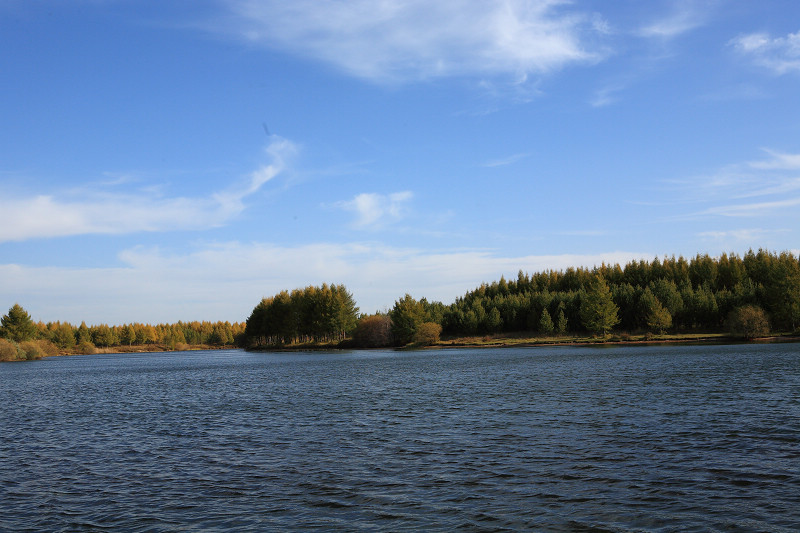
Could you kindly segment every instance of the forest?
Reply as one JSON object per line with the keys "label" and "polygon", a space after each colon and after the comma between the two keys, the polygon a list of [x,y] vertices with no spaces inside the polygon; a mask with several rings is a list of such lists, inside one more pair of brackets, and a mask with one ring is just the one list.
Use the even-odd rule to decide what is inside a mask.
{"label": "forest", "polygon": [[350,294],[341,285],[328,292],[309,289],[282,294],[261,301],[248,319],[243,339],[246,346],[283,345],[299,342],[345,340],[347,345],[368,347],[434,344],[443,335],[452,337],[527,332],[537,336],[591,334],[606,336],[611,332],[708,332],[729,332],[737,337],[752,338],[766,335],[771,331],[787,333],[797,332],[800,325],[800,260],[789,252],[750,251],[743,256],[732,253],[715,258],[699,254],[691,259],[668,257],[628,262],[625,266],[604,264],[594,268],[572,268],[528,274],[520,271],[516,279],[484,283],[449,305],[404,295],[388,313],[357,316]]}
{"label": "forest", "polygon": [[0,361],[29,360],[59,354],[90,354],[105,350],[122,351],[124,347],[138,346],[154,351],[163,350],[184,350],[189,348],[231,346],[241,344],[245,323],[215,322],[182,322],[155,325],[137,323],[114,326],[104,324],[88,326],[83,322],[78,326],[63,322],[34,322],[22,306],[14,304],[0,322]]}
{"label": "forest", "polygon": [[[602,265],[593,269],[569,268],[565,271],[547,271],[529,275],[520,271],[516,280],[509,281],[502,279],[469,292],[444,310],[440,320],[444,332],[450,334],[469,334],[520,331],[557,332],[579,332],[608,330],[635,331],[639,330],[680,331],[699,330],[713,332],[724,330],[731,312],[747,306],[762,310],[775,331],[795,332],[800,324],[800,261],[788,251],[778,254],[751,250],[743,256],[723,254],[717,259],[701,254],[690,260],[679,257],[630,262],[623,267],[619,265]],[[606,324],[589,323],[587,304],[594,298],[608,304]]]}
{"label": "forest", "polygon": [[699,254],[691,259],[668,257],[619,264],[549,270],[531,274],[519,271],[516,279],[484,283],[448,305],[423,298],[418,300],[407,294],[396,301],[390,311],[361,315],[353,297],[344,285],[326,284],[281,292],[260,300],[244,323],[181,322],[154,326],[136,323],[119,326],[34,322],[19,304],[14,305],[0,323],[0,360],[28,359],[59,353],[92,353],[99,349],[139,345],[166,350],[235,345],[247,348],[266,348],[292,346],[374,347],[436,344],[441,336],[456,337],[517,333],[540,337],[594,334],[603,338],[612,333],[729,333],[737,337],[756,338],[773,332],[793,334],[800,328],[800,259],[789,252],[776,253],[763,250],[742,255],[724,254],[716,258]]}
{"label": "forest", "polygon": [[283,291],[272,297],[262,299],[256,306],[247,320],[244,335],[246,345],[255,347],[264,346],[279,346],[302,343],[319,343],[342,342],[355,328],[358,321],[358,309],[351,293],[342,285],[332,285],[324,284],[320,287],[309,286],[303,289],[296,289],[291,292]]}

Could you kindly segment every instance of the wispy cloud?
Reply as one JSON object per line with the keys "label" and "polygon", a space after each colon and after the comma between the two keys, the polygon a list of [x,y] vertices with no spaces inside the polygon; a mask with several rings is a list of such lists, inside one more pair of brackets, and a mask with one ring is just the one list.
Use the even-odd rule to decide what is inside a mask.
{"label": "wispy cloud", "polygon": [[800,72],[800,31],[791,33],[784,37],[773,37],[765,33],[754,33],[740,36],[730,41],[731,46],[742,55],[751,59],[754,63],[775,73],[781,75],[791,72]]}
{"label": "wispy cloud", "polygon": [[271,295],[283,290],[326,282],[344,283],[352,293],[363,312],[387,309],[405,293],[449,303],[483,282],[516,275],[519,270],[530,272],[579,266],[593,267],[602,263],[625,263],[633,259],[653,257],[652,250],[645,253],[614,252],[585,255],[537,255],[511,256],[484,249],[441,250],[434,252],[413,248],[401,248],[372,243],[319,243],[290,247],[261,243],[228,242],[203,245],[188,253],[174,254],[157,248],[137,247],[120,253],[121,266],[114,268],[92,268],[34,267],[12,264],[0,264],[0,293],[11,301],[19,300],[36,320],[66,320],[77,324],[84,319],[87,323],[170,322],[181,320],[244,320],[261,297]]}
{"label": "wispy cloud", "polygon": [[709,11],[709,2],[698,2],[695,0],[683,0],[672,4],[672,11],[666,15],[646,25],[639,30],[638,34],[643,37],[669,39],[676,37],[704,25],[708,17]]}
{"label": "wispy cloud", "polygon": [[756,85],[746,83],[744,84],[734,85],[704,94],[698,96],[698,101],[713,102],[728,102],[742,100],[757,100],[766,98],[769,94]]}
{"label": "wispy cloud", "polygon": [[695,204],[706,204],[705,208],[697,212],[692,216],[752,217],[774,215],[778,212],[795,212],[793,208],[800,205],[800,155],[783,153],[765,149],[769,157],[763,160],[752,161],[728,166],[713,174],[706,176],[697,176],[680,184],[680,188],[689,195],[686,199]]}
{"label": "wispy cloud", "polygon": [[[435,2],[424,0],[353,0],[345,2],[320,2],[313,0],[221,0],[232,15],[225,30],[252,43],[285,50],[326,62],[354,76],[381,83],[401,82],[450,76],[473,75],[508,75],[517,83],[531,74],[547,73],[571,64],[598,61],[604,53],[587,45],[584,37],[601,34],[604,27],[595,16],[575,10],[565,0],[508,0],[501,2],[476,2],[469,0],[443,0]],[[215,20],[214,30],[219,30],[220,22]]]}
{"label": "wispy cloud", "polygon": [[607,85],[596,92],[590,103],[592,107],[603,107],[611,105],[619,101],[618,94],[624,90],[626,86],[622,84],[616,84],[612,85]]}
{"label": "wispy cloud", "polygon": [[759,202],[740,204],[726,205],[711,207],[701,213],[702,214],[718,215],[729,217],[753,217],[772,214],[777,210],[793,207],[800,205],[800,197],[764,202]]}
{"label": "wispy cloud", "polygon": [[287,158],[294,154],[297,148],[291,141],[274,136],[266,149],[270,162],[250,174],[246,181],[206,197],[164,197],[157,190],[147,189],[134,192],[88,192],[83,188],[79,194],[67,192],[60,194],[24,196],[3,195],[0,199],[0,211],[6,216],[7,223],[0,225],[0,242],[21,241],[37,238],[60,237],[88,234],[123,234],[130,233],[204,229],[223,225],[245,209],[244,199],[261,189],[263,185],[285,170]]}
{"label": "wispy cloud", "polygon": [[735,242],[753,242],[761,239],[770,232],[766,230],[757,228],[745,229],[718,231],[706,231],[698,234],[699,237],[719,241],[731,240]]}
{"label": "wispy cloud", "polygon": [[407,213],[407,204],[413,197],[413,193],[409,191],[403,191],[385,195],[374,193],[363,193],[356,196],[351,200],[337,203],[336,206],[347,211],[355,213],[356,219],[353,224],[357,229],[375,229],[383,227],[388,223],[399,220]]}
{"label": "wispy cloud", "polygon": [[774,170],[800,170],[800,154],[788,154],[775,151],[768,149],[763,149],[763,151],[770,155],[770,159],[760,161],[756,161],[749,163],[752,168]]}
{"label": "wispy cloud", "polygon": [[503,158],[491,160],[484,163],[480,166],[491,168],[511,165],[517,162],[530,156],[530,153],[517,153]]}

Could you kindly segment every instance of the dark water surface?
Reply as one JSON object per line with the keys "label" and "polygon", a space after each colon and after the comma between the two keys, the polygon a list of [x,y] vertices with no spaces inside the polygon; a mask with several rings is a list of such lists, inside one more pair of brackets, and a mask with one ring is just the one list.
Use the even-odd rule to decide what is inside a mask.
{"label": "dark water surface", "polygon": [[800,531],[800,344],[685,347],[483,349],[446,351],[265,354],[225,351],[63,357],[0,366],[0,529],[11,531],[365,530],[370,531]]}

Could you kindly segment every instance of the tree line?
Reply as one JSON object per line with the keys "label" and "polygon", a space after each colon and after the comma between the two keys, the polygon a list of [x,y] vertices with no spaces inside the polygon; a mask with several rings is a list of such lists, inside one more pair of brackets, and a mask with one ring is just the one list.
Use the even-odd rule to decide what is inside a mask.
{"label": "tree line", "polygon": [[32,359],[60,353],[93,353],[99,348],[113,348],[123,346],[144,345],[159,349],[175,350],[201,346],[231,346],[241,344],[244,331],[244,323],[196,321],[154,325],[138,323],[111,326],[104,324],[87,326],[84,321],[78,326],[65,322],[34,322],[24,308],[18,304],[14,304],[0,321],[0,360]]}
{"label": "tree line", "polygon": [[[744,256],[724,254],[717,258],[699,254],[690,260],[682,257],[632,261],[623,266],[603,264],[594,268],[569,268],[565,270],[551,270],[530,274],[520,271],[516,280],[501,279],[490,284],[484,283],[447,306],[424,303],[430,310],[424,319],[439,323],[447,335],[469,335],[533,331],[542,334],[607,333],[612,330],[624,331],[681,332],[693,331],[722,332],[741,316],[753,316],[767,328],[785,332],[795,332],[800,324],[800,260],[789,252],[775,253],[749,250]],[[397,311],[402,301],[398,301],[393,311]]]}
{"label": "tree line", "polygon": [[789,252],[749,251],[743,256],[732,253],[713,258],[706,254],[689,259],[668,257],[588,268],[578,267],[527,274],[520,270],[516,279],[484,283],[448,305],[404,295],[387,313],[360,314],[353,297],[344,285],[326,284],[287,291],[260,300],[244,323],[181,322],[154,326],[136,323],[119,326],[34,322],[18,304],[11,308],[0,324],[0,358],[23,358],[46,350],[89,353],[97,347],[148,344],[174,350],[197,345],[232,345],[258,347],[314,343],[361,347],[435,344],[441,335],[462,336],[525,332],[547,335],[622,332],[720,332],[726,329],[746,337],[761,336],[769,331],[796,332],[800,326],[800,259]]}
{"label": "tree line", "polygon": [[[351,345],[366,347],[436,343],[440,335],[465,336],[504,333],[531,332],[541,335],[607,334],[611,332],[730,332],[746,337],[764,335],[770,331],[795,332],[800,325],[800,260],[789,252],[776,253],[750,250],[743,257],[733,253],[713,258],[706,254],[689,259],[669,257],[632,261],[623,266],[602,264],[598,267],[549,270],[530,274],[520,271],[516,279],[484,283],[449,305],[404,295],[389,312],[356,316],[357,308],[352,304],[342,307],[346,319],[328,327],[320,326],[325,321],[306,310],[321,289],[312,288],[279,294],[261,301],[247,322],[244,339],[251,345],[291,344],[298,341],[341,340],[346,338]],[[339,293],[351,298],[344,286],[334,286]]]}
{"label": "tree line", "polygon": [[358,319],[358,309],[352,295],[344,285],[324,284],[319,287],[311,286],[291,291],[282,291],[274,296],[262,299],[256,306],[246,321],[244,334],[246,346],[279,346],[288,344],[341,342],[355,329]]}
{"label": "tree line", "polygon": [[[460,298],[445,311],[441,322],[446,334],[467,334],[524,331],[572,333],[606,331],[612,328],[625,331],[655,330],[662,331],[723,331],[732,312],[746,306],[762,310],[775,330],[794,332],[800,324],[800,260],[789,252],[777,254],[762,250],[750,251],[743,256],[723,254],[717,259],[703,254],[686,261],[683,257],[633,261],[624,266],[604,264],[594,268],[569,268],[564,271],[545,271],[530,275],[520,271],[516,280],[508,281],[503,278],[490,284],[484,284]],[[587,306],[605,306],[606,322],[601,324],[590,321]]]}

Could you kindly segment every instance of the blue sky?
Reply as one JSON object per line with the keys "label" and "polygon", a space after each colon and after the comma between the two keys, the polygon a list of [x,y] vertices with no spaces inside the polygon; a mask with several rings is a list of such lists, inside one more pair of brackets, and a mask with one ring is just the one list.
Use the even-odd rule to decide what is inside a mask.
{"label": "blue sky", "polygon": [[118,324],[188,320],[244,320],[261,297],[310,284],[345,283],[365,313],[386,309],[406,293],[448,303],[481,283],[528,272],[670,255],[800,249],[800,4],[795,1],[574,1],[351,0],[347,2],[227,0],[144,2],[132,0],[0,1],[0,294],[7,307],[20,302],[36,320]]}

